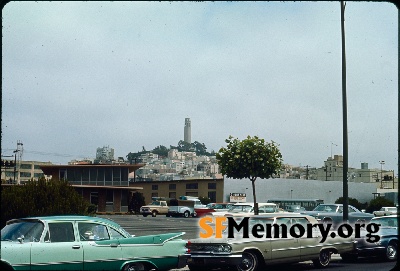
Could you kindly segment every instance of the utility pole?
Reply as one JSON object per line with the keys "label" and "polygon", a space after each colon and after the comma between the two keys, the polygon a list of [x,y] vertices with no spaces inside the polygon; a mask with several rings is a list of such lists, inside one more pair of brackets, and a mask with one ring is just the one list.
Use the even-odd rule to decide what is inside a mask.
{"label": "utility pole", "polygon": [[385,161],[379,161],[379,162],[381,165],[381,190],[383,187],[383,168],[382,167],[384,163],[385,165]]}
{"label": "utility pole", "polygon": [[348,134],[347,127],[347,108],[346,85],[346,68],[345,45],[345,27],[344,22],[345,20],[344,15],[345,9],[345,5],[344,1],[341,1],[341,25],[342,47],[342,97],[343,119],[343,201],[343,221],[345,224],[348,220],[348,207],[349,203],[348,198],[348,175],[347,177],[348,169],[348,137],[347,132]]}
{"label": "utility pole", "polygon": [[306,180],[308,180],[309,172],[309,166],[308,165],[304,167],[306,167]]}
{"label": "utility pole", "polygon": [[16,155],[18,151],[19,150],[15,150],[13,151],[14,153],[14,177],[13,181],[15,185],[17,183],[16,180],[16,170],[17,162],[16,164],[17,158],[16,160]]}

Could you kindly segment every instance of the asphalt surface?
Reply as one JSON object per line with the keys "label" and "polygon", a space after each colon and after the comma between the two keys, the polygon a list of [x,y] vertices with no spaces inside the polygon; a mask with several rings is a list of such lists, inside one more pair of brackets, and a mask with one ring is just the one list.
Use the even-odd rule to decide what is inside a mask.
{"label": "asphalt surface", "polygon": [[[176,218],[163,216],[151,217],[152,216],[145,217],[138,215],[97,215],[100,217],[108,218],[113,220],[119,224],[131,234],[139,236],[171,232],[185,232],[184,239],[191,239],[198,238],[198,218]],[[268,266],[268,271],[305,271],[309,270],[316,271],[363,271],[367,270],[380,271],[387,271],[392,270],[395,266],[396,262],[385,262],[380,259],[375,257],[363,258],[358,259],[356,263],[347,263],[343,262],[340,256],[333,253],[330,265],[326,268],[321,269],[315,268],[311,261],[307,261],[293,264],[284,264]],[[185,268],[172,270],[175,271],[184,271],[189,270],[187,266]],[[222,269],[213,269],[217,271]]]}

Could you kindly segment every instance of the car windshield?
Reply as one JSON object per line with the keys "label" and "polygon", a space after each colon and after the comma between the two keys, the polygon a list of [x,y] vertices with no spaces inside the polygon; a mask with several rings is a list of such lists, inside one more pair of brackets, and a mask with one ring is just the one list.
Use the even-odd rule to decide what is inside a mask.
{"label": "car windshield", "polygon": [[22,221],[6,225],[1,231],[1,241],[18,241],[18,238],[20,238],[26,242],[38,242],[42,234],[44,227],[43,223],[36,221]]}
{"label": "car windshield", "polygon": [[396,217],[380,217],[378,218],[374,218],[371,222],[382,225],[380,226],[382,227],[398,227],[398,222]]}
{"label": "car windshield", "polygon": [[252,206],[250,205],[233,205],[229,210],[229,212],[248,212],[252,210]]}
{"label": "car windshield", "polygon": [[316,207],[313,211],[317,211],[332,212],[336,212],[337,206],[335,205],[320,205]]}

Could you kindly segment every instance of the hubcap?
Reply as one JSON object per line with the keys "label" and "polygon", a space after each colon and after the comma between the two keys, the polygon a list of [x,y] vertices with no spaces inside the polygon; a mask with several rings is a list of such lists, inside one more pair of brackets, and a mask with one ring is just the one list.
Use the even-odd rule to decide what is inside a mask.
{"label": "hubcap", "polygon": [[391,245],[389,245],[387,249],[387,255],[388,259],[392,260],[396,259],[397,255],[397,251],[395,247]]}
{"label": "hubcap", "polygon": [[240,270],[245,271],[253,270],[254,268],[254,264],[255,264],[254,260],[253,255],[245,254],[244,253],[242,261],[239,267]]}

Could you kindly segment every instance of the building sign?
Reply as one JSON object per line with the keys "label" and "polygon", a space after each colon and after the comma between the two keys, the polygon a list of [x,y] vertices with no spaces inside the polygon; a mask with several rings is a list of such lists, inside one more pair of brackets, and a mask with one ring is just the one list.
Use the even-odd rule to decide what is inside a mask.
{"label": "building sign", "polygon": [[230,193],[230,202],[246,202],[246,193]]}

